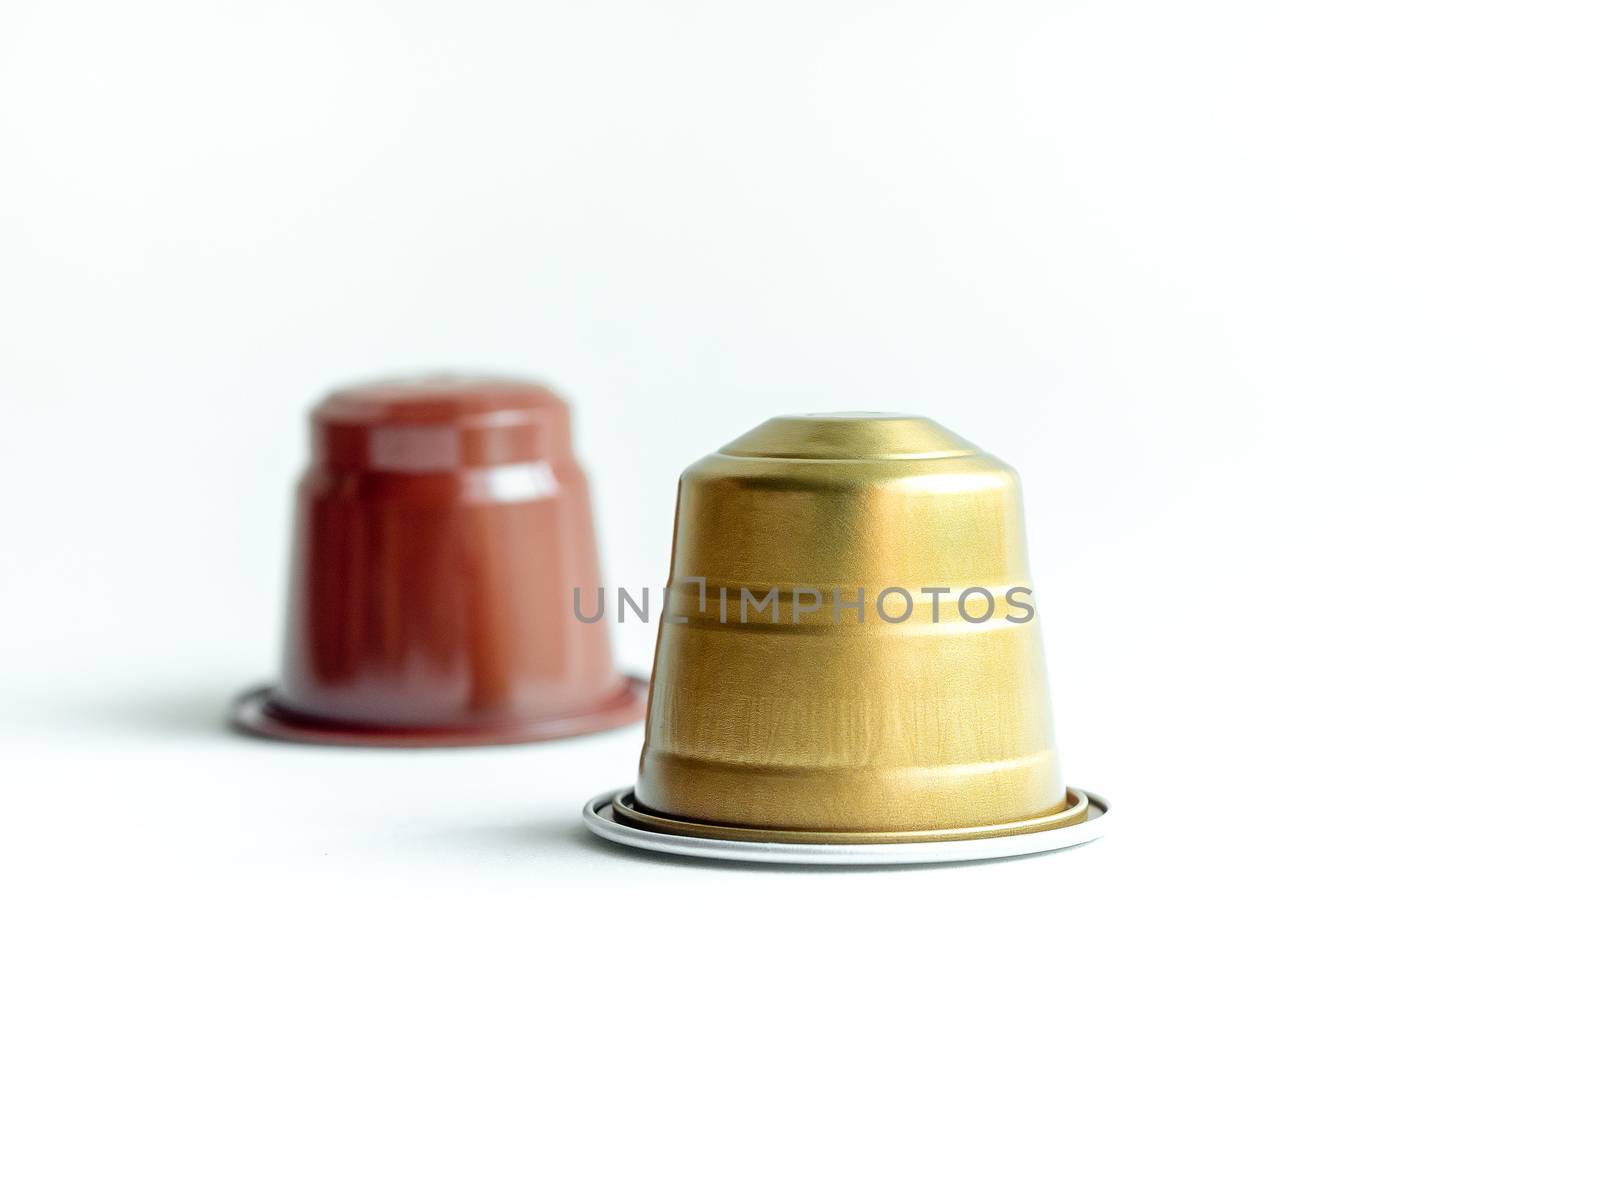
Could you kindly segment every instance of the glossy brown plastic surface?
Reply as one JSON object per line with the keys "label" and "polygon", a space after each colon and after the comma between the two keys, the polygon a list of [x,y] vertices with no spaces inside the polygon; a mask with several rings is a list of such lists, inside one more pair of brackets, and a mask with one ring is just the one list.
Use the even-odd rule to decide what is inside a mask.
{"label": "glossy brown plastic surface", "polygon": [[300,740],[387,745],[445,745],[527,741],[594,731],[634,721],[642,715],[642,684],[615,671],[605,623],[582,624],[573,613],[573,589],[592,597],[601,584],[587,482],[572,453],[568,406],[538,384],[498,378],[439,376],[361,385],[333,392],[311,414],[312,461],[298,487],[288,622],[280,683],[241,697],[234,720],[249,731]]}

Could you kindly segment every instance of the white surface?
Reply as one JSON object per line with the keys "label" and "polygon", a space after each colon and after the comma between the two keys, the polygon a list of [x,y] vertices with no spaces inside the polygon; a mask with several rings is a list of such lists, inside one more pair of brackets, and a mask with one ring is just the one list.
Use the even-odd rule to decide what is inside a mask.
{"label": "white surface", "polygon": [[[1596,728],[1596,29],[1592,5],[1540,3],[625,4],[179,4],[10,3],[0,38],[0,511],[4,516],[0,1060],[0,1191],[13,1196],[530,1196],[602,1191],[809,1194],[855,1187],[992,1195],[1594,1195]],[[339,752],[230,738],[220,725],[228,697],[271,673],[281,615],[290,486],[314,394],[346,377],[434,364],[532,371],[573,397],[613,582],[663,582],[677,471],[775,411],[888,408],[927,412],[1021,470],[1067,777],[1113,799],[1116,834],[1083,851],[980,866],[828,874],[683,863],[610,849],[583,832],[578,807],[635,770],[637,729],[559,746],[413,754]],[[629,624],[616,639],[624,663],[647,665],[652,631]]]}
{"label": "white surface", "polygon": [[582,813],[586,828],[603,839],[640,850],[698,858],[740,862],[824,866],[896,866],[985,861],[1053,851],[1080,845],[1103,837],[1110,810],[1103,800],[1092,796],[1090,819],[1077,825],[1034,833],[957,841],[834,845],[706,838],[652,831],[616,820],[615,803],[632,788],[612,790],[587,802]]}

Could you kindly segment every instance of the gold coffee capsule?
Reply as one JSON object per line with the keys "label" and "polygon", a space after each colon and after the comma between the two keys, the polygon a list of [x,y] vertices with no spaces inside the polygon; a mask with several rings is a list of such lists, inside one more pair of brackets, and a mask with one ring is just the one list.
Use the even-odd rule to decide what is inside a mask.
{"label": "gold coffee capsule", "polygon": [[1025,837],[1028,844],[934,857],[981,857],[1047,848],[1034,834],[1061,845],[1098,836],[1076,828],[1104,811],[1103,803],[1062,784],[1037,615],[1029,574],[1018,480],[1014,470],[929,419],[884,413],[776,417],[691,466],[680,481],[672,564],[649,695],[645,742],[636,786],[591,804],[591,828],[612,839],[690,853],[717,854],[716,843],[873,848]]}

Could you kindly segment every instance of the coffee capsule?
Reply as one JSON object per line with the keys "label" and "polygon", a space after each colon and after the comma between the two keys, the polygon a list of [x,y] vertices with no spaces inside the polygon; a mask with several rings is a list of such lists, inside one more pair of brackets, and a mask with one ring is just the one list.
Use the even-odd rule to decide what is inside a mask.
{"label": "coffee capsule", "polygon": [[232,717],[247,732],[296,740],[385,746],[464,745],[534,741],[602,730],[637,720],[643,708],[643,682],[617,673],[605,623],[574,620],[574,588],[594,595],[601,578],[586,478],[572,453],[568,407],[540,385],[509,379],[444,375],[363,384],[334,391],[311,412],[311,463],[298,485],[287,630],[279,683],[241,696]]}
{"label": "coffee capsule", "polygon": [[1104,802],[1061,782],[1038,618],[1029,577],[1018,480],[1014,470],[929,419],[885,413],[776,417],[691,466],[680,480],[672,567],[658,640],[639,774],[635,786],[597,798],[585,812],[590,828],[611,840],[679,853],[786,861],[909,861],[1006,856],[1090,840],[1103,829]]}

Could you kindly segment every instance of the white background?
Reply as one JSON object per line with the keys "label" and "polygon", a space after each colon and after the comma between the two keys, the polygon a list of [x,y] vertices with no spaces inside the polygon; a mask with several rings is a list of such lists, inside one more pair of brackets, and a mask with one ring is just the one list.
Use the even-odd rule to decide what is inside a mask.
{"label": "white background", "polygon": [[[1585,3],[660,3],[8,3],[0,20],[0,506],[4,519],[0,1059],[4,1191],[17,1197],[692,1194],[1594,1195],[1596,723],[1597,23]],[[824,873],[658,861],[588,839],[580,805],[633,775],[639,729],[554,746],[417,754],[331,751],[238,740],[220,727],[227,696],[274,670],[304,410],[334,382],[424,367],[490,368],[542,377],[572,399],[613,583],[664,583],[677,472],[773,413],[884,408],[927,413],[1019,468],[1068,778],[1109,798],[1116,826],[1103,842],[1043,858],[967,867]],[[647,666],[653,630],[618,630],[621,661]]]}

